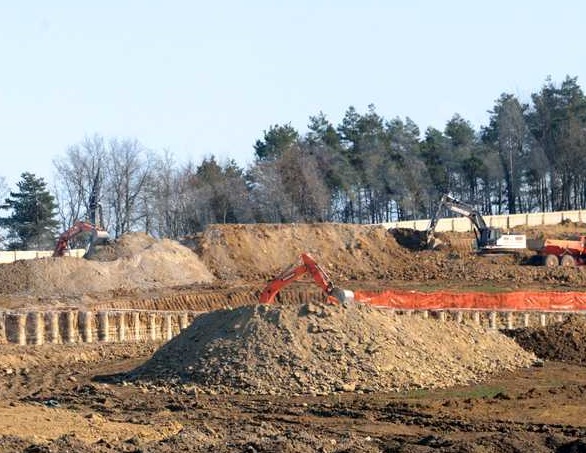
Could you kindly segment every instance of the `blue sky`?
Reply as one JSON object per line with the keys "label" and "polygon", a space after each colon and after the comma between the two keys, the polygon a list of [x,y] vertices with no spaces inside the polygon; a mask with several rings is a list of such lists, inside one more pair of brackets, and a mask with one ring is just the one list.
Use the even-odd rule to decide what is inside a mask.
{"label": "blue sky", "polygon": [[92,135],[136,138],[149,149],[172,151],[178,162],[199,161],[212,153],[221,159],[232,158],[243,166],[253,160],[253,144],[270,125],[290,123],[304,134],[309,117],[321,111],[336,125],[351,104],[363,113],[371,102],[384,118],[411,117],[424,131],[429,125],[441,129],[456,112],[478,127],[486,122],[495,100],[504,92],[513,93],[525,100],[543,85],[547,76],[560,83],[566,75],[577,76],[579,85],[586,89],[585,3],[580,1],[553,2],[493,0],[489,2],[412,0],[407,2],[365,0],[357,1],[298,0],[294,1],[112,1],[88,2],[52,0],[46,1],[1,2],[0,11],[0,151],[2,158],[0,173],[12,187],[26,170],[52,181],[54,158],[63,156],[68,147]]}

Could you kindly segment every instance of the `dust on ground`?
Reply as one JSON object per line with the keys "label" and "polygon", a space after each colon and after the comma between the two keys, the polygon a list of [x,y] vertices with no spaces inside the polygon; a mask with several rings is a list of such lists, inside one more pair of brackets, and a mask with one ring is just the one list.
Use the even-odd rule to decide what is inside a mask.
{"label": "dust on ground", "polygon": [[[491,451],[497,453],[520,451],[551,452],[584,451],[586,434],[583,412],[586,401],[586,367],[546,360],[542,366],[523,367],[493,375],[479,385],[458,385],[443,389],[377,393],[341,390],[322,395],[213,395],[195,391],[179,391],[172,379],[158,387],[114,383],[109,377],[127,375],[165,349],[142,344],[97,345],[87,344],[71,346],[80,361],[70,361],[58,344],[38,346],[8,346],[0,351],[0,419],[0,452],[137,452],[215,451],[228,453],[243,452],[359,452],[386,453],[410,451],[430,453]],[[408,334],[404,345],[395,345],[402,352],[416,354],[419,346]],[[229,357],[222,357],[226,368],[230,371]],[[225,333],[229,339],[236,335]]]}

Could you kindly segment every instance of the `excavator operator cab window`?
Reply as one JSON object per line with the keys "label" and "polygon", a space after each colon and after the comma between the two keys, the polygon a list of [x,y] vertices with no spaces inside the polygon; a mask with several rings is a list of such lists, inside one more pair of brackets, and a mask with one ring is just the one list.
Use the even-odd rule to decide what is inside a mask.
{"label": "excavator operator cab window", "polygon": [[496,244],[499,238],[500,238],[502,234],[500,230],[487,228],[487,229],[482,230],[480,237],[481,237],[480,244],[480,246],[487,245],[492,245]]}
{"label": "excavator operator cab window", "polygon": [[491,241],[492,240],[496,241],[501,238],[502,234],[500,230],[492,229],[494,230],[490,230]]}

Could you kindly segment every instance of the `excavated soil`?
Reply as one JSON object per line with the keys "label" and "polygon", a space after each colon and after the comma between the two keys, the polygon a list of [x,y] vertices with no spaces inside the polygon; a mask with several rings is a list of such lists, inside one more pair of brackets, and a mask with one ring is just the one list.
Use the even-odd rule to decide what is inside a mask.
{"label": "excavated soil", "polygon": [[[449,233],[442,238],[447,245],[440,251],[412,250],[389,232],[377,226],[296,224],[292,225],[213,225],[183,245],[137,233],[124,236],[87,260],[63,257],[0,264],[0,302],[5,308],[85,304],[121,309],[166,300],[183,310],[195,298],[209,310],[167,344],[141,343],[22,346],[2,345],[0,357],[0,452],[174,452],[178,451],[259,452],[575,452],[586,451],[586,368],[583,363],[586,326],[581,316],[542,327],[530,327],[505,333],[473,325],[389,313],[360,305],[347,307],[323,305],[317,288],[302,301],[271,306],[252,305],[265,281],[297,261],[300,252],[310,252],[340,286],[356,289],[400,288],[505,290],[530,287],[553,290],[582,290],[586,283],[586,272],[581,268],[552,269],[526,265],[527,257],[479,257],[470,252],[473,235]],[[584,232],[584,225],[567,223],[553,227],[525,229],[528,236],[566,237]]]}
{"label": "excavated soil", "polygon": [[385,311],[361,305],[341,306],[304,304],[277,306],[258,305],[211,312],[198,317],[191,326],[164,346],[146,363],[132,374],[132,379],[142,382],[178,382],[195,385],[198,390],[211,393],[288,394],[328,394],[337,391],[392,392],[424,388],[443,388],[480,382],[493,374],[531,365],[536,359],[503,334],[476,326],[403,316],[394,316]]}
{"label": "excavated soil", "polygon": [[[378,226],[331,224],[294,224],[290,225],[212,225],[188,247],[175,241],[161,240],[139,233],[126,234],[110,246],[101,247],[90,261],[67,257],[23,260],[8,264],[0,264],[0,299],[6,301],[9,297],[24,296],[35,299],[65,298],[146,293],[180,286],[184,288],[205,284],[217,287],[260,285],[297,261],[300,253],[309,251],[335,281],[352,289],[360,289],[365,285],[379,287],[414,287],[418,289],[491,287],[507,289],[534,287],[580,288],[586,285],[586,271],[582,268],[549,268],[527,265],[528,256],[477,256],[471,250],[472,234],[443,233],[444,249],[436,251],[414,251],[404,246],[406,231],[399,241],[393,234]],[[543,229],[542,235],[568,236],[582,231],[582,224],[566,224]],[[527,229],[528,236],[537,237],[537,229]]]}
{"label": "excavated soil", "polygon": [[561,322],[542,327],[522,328],[504,332],[509,336],[515,339],[518,344],[523,348],[536,354],[540,358],[548,360],[554,360],[577,364],[581,365],[586,364],[586,319],[582,316],[572,316]]}
{"label": "excavated soil", "polygon": [[[208,283],[214,281],[214,277],[197,256],[189,249],[174,241],[164,239],[158,241],[144,234],[134,233],[122,237],[114,245],[108,246],[109,250],[99,252],[90,260],[68,257],[21,260],[7,264],[0,264],[0,294],[7,295],[52,296],[70,296],[107,292],[122,292],[134,289],[148,290],[195,283]],[[99,255],[106,255],[105,261],[99,261]]]}

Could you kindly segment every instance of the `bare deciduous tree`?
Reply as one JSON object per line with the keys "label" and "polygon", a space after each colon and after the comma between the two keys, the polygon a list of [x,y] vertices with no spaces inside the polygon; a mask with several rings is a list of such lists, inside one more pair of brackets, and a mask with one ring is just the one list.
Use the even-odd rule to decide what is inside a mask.
{"label": "bare deciduous tree", "polygon": [[72,225],[76,220],[85,218],[90,221],[92,206],[92,192],[96,203],[100,203],[100,190],[103,185],[104,164],[106,157],[106,150],[103,137],[95,135],[91,137],[87,137],[81,142],[68,148],[64,157],[54,160],[54,165],[57,171],[56,188],[56,197],[59,207],[59,215],[62,228],[66,229]]}
{"label": "bare deciduous tree", "polygon": [[140,205],[141,197],[144,193],[150,175],[151,165],[145,148],[135,139],[113,139],[109,141],[105,170],[105,184],[108,188],[105,198],[107,202],[107,214],[112,222],[112,227],[115,237],[119,236],[136,228],[144,226],[145,212],[145,204]]}

